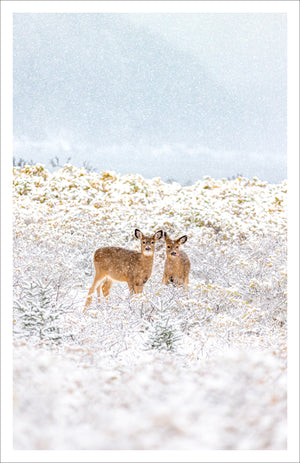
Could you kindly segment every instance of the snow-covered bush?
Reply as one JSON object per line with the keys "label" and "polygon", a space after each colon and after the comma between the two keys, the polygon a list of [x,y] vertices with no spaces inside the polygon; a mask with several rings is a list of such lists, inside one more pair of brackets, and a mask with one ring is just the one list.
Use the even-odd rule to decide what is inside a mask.
{"label": "snow-covered bush", "polygon": [[[287,181],[274,185],[255,179],[238,178],[217,180],[208,177],[190,186],[162,182],[160,178],[145,179],[138,175],[120,175],[113,172],[91,172],[68,164],[51,175],[42,165],[14,167],[14,338],[16,359],[15,386],[17,395],[15,442],[17,448],[134,448],[163,449],[170,445],[180,448],[284,448],[286,444],[286,392],[285,388],[287,343]],[[139,244],[134,237],[135,227],[149,234],[163,228],[172,237],[189,236],[185,248],[191,262],[189,292],[161,284],[166,249],[163,240],[157,241],[152,274],[142,294],[131,297],[125,283],[114,283],[108,300],[94,298],[87,313],[83,314],[84,302],[93,279],[93,253],[100,246],[119,246],[138,250]],[[62,407],[62,418],[55,425],[64,434],[66,422],[70,431],[63,444],[51,432],[43,393],[39,399],[45,408],[44,423],[36,429],[34,411],[22,406],[22,394],[28,395],[28,403],[48,378],[41,373],[38,357],[47,364],[53,358],[53,379],[56,374],[56,365],[65,365],[68,374],[61,376],[60,400],[74,405]],[[149,441],[137,431],[129,413],[139,408],[143,410]],[[26,371],[22,368],[29,362],[34,384],[25,391]],[[180,391],[192,405],[185,410],[176,406]],[[109,428],[102,428],[100,416],[103,411],[108,416]],[[202,427],[200,409],[204,411],[211,427]],[[165,409],[160,397],[166,397],[165,383],[171,394]],[[232,407],[244,424],[237,430]],[[81,381],[76,372],[81,367],[88,384]],[[93,432],[93,422],[98,423],[102,436]],[[130,421],[127,427],[120,427],[121,417]],[[145,388],[152,398],[149,403],[142,392]],[[236,385],[232,378],[241,378],[241,388]],[[98,409],[89,406],[92,399],[97,401]],[[221,408],[220,413],[215,409],[214,396]],[[115,431],[118,437],[114,444],[110,438]],[[83,423],[91,423],[81,434]],[[238,408],[241,404],[244,415],[239,415]],[[260,440],[249,436],[267,436]],[[176,390],[177,375],[181,383]],[[214,426],[219,429],[212,438]],[[220,398],[224,390],[224,404]],[[52,397],[50,382],[48,394]]]}
{"label": "snow-covered bush", "polygon": [[29,337],[33,342],[52,343],[50,342],[62,343],[66,338],[63,333],[62,321],[63,317],[70,308],[60,302],[59,291],[60,282],[54,284],[53,281],[47,281],[39,279],[32,281],[28,281],[24,280],[19,290],[19,294],[15,294],[14,307],[14,333],[17,338],[29,340]]}

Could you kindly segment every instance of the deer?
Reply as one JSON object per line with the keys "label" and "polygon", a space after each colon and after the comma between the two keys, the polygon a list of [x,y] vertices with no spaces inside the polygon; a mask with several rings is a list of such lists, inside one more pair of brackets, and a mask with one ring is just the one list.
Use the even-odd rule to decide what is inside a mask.
{"label": "deer", "polygon": [[164,232],[164,236],[166,245],[166,258],[164,268],[164,272],[162,282],[164,285],[173,284],[176,286],[183,286],[185,291],[186,291],[188,287],[190,267],[191,266],[190,261],[186,253],[178,248],[188,240],[186,235],[174,240],[170,239],[166,232]]}
{"label": "deer", "polygon": [[95,269],[95,275],[93,283],[89,290],[85,305],[83,312],[84,313],[91,303],[93,294],[96,288],[99,302],[101,289],[104,296],[108,298],[113,281],[127,282],[131,295],[142,293],[145,284],[151,276],[153,264],[155,245],[156,240],[161,239],[164,231],[160,230],[150,236],[144,235],[139,229],[135,229],[134,236],[140,240],[141,248],[140,252],[120,247],[101,247],[95,251],[93,260]]}

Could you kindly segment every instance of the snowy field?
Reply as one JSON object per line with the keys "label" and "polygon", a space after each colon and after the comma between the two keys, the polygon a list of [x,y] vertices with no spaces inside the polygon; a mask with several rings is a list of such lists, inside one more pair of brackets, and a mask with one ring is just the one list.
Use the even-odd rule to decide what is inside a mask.
{"label": "snowy field", "polygon": [[[14,449],[30,450],[281,450],[287,447],[286,393],[287,339],[287,181],[274,185],[255,179],[216,180],[209,178],[187,187],[164,183],[158,178],[147,180],[137,175],[121,176],[112,172],[92,173],[69,165],[51,174],[40,165],[14,169]],[[83,314],[84,302],[93,280],[93,253],[99,247],[111,244],[137,250],[140,244],[134,237],[135,227],[148,234],[163,228],[172,238],[188,234],[188,242],[182,246],[191,260],[189,292],[161,285],[165,253],[163,239],[157,242],[152,275],[141,295],[130,297],[126,283],[114,283],[109,300],[94,298],[87,313]]]}

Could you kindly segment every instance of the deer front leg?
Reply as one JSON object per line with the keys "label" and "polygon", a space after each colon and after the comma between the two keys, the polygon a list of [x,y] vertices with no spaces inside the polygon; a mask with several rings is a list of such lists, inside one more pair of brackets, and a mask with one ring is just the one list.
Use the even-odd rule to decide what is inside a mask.
{"label": "deer front leg", "polygon": [[174,283],[173,278],[170,276],[168,276],[164,275],[163,278],[162,283],[166,285],[168,285],[172,283]]}
{"label": "deer front leg", "polygon": [[140,282],[133,279],[128,282],[128,286],[130,291],[131,296],[135,295],[133,294],[138,294],[143,292],[143,283],[139,284]]}
{"label": "deer front leg", "polygon": [[139,294],[143,292],[143,286],[145,285],[141,284],[143,285],[134,285],[134,292],[135,294]]}
{"label": "deer front leg", "polygon": [[184,285],[184,290],[186,291],[188,290],[189,278],[188,276],[184,278],[183,287]]}
{"label": "deer front leg", "polygon": [[134,289],[134,285],[133,281],[130,280],[127,282],[130,293],[130,296],[133,296],[135,292]]}

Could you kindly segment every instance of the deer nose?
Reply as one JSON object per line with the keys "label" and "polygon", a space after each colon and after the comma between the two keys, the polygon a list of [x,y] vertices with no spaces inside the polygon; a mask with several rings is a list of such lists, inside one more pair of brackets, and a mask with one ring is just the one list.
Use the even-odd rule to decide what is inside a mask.
{"label": "deer nose", "polygon": [[172,251],[171,254],[172,256],[176,256],[177,255],[176,251]]}
{"label": "deer nose", "polygon": [[151,247],[150,246],[146,246],[145,249],[146,251],[150,251],[151,249]]}

